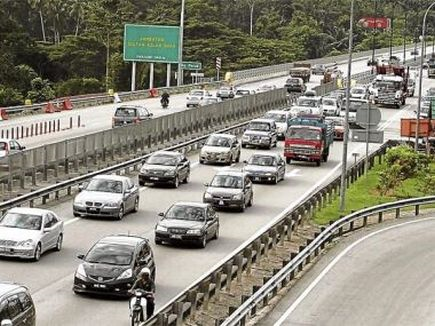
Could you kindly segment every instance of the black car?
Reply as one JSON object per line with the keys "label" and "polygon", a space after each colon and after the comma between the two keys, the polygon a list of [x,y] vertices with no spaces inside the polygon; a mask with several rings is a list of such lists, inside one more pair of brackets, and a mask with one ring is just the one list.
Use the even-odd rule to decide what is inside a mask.
{"label": "black car", "polygon": [[103,238],[93,245],[86,255],[78,255],[77,257],[83,261],[78,267],[75,273],[74,280],[73,291],[77,293],[104,294],[118,296],[128,296],[128,291],[134,283],[140,271],[146,267],[150,269],[152,279],[155,280],[155,264],[153,254],[148,240],[142,237],[133,235],[111,235]]}
{"label": "black car", "polygon": [[35,326],[36,322],[36,313],[34,304],[28,289],[24,286],[13,283],[0,282],[0,321],[1,325]]}
{"label": "black car", "polygon": [[253,206],[253,190],[252,183],[248,176],[244,172],[234,171],[221,171],[216,174],[210,184],[205,184],[207,187],[203,196],[203,202],[211,204],[215,208],[235,208],[242,212],[249,206]]}
{"label": "black car", "polygon": [[130,124],[138,123],[145,120],[151,119],[153,115],[148,109],[142,106],[134,105],[124,105],[117,108],[112,119],[112,127],[117,127]]}
{"label": "black car", "polygon": [[322,75],[324,74],[326,69],[325,65],[321,64],[315,64],[311,69],[311,73],[314,75]]}
{"label": "black car", "polygon": [[155,153],[148,158],[140,170],[139,177],[139,184],[142,186],[146,184],[168,184],[172,185],[176,188],[178,188],[180,182],[188,183],[190,176],[190,161],[182,154],[178,152],[165,151],[161,151]]}
{"label": "black car", "polygon": [[245,161],[245,166],[244,171],[253,182],[264,182],[273,183],[277,184],[279,181],[284,180],[286,171],[286,166],[285,162],[281,156],[277,153],[257,153],[252,155],[248,161]]}
{"label": "black car", "polygon": [[193,243],[198,244],[201,248],[205,248],[208,241],[212,239],[218,239],[219,235],[219,220],[218,216],[211,205],[201,203],[189,202],[178,202],[173,205],[164,213],[158,215],[163,217],[157,224],[155,228],[155,244],[162,244],[163,242],[174,243]]}
{"label": "black car", "polygon": [[306,87],[302,78],[291,77],[287,79],[284,87],[288,90],[286,91],[290,93],[293,92],[303,93],[306,91]]}
{"label": "black car", "polygon": [[275,121],[271,119],[255,119],[250,122],[242,137],[241,147],[245,148],[247,146],[271,148],[277,146],[277,141],[278,135]]}

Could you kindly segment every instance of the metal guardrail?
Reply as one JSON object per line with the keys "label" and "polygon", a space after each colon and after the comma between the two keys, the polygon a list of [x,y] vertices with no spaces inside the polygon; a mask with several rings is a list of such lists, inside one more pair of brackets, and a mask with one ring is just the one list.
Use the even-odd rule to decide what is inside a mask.
{"label": "metal guardrail", "polygon": [[435,196],[428,196],[403,200],[375,206],[355,212],[338,220],[326,228],[284,267],[268,281],[256,292],[250,297],[220,325],[227,326],[245,325],[251,313],[256,311],[259,304],[263,304],[277,293],[278,289],[284,286],[293,279],[295,274],[314,257],[318,256],[323,248],[336,237],[354,230],[354,223],[359,220],[363,220],[363,225],[367,225],[367,219],[371,216],[378,214],[378,222],[381,223],[383,214],[390,211],[395,211],[397,219],[400,215],[400,210],[409,207],[415,207],[415,216],[419,214],[420,206],[427,205],[435,203]]}
{"label": "metal guardrail", "polygon": [[[228,292],[231,287],[231,283],[234,278],[240,280],[243,272],[250,274],[252,264],[268,254],[269,250],[286,239],[291,239],[291,234],[305,218],[312,217],[316,208],[323,207],[340,193],[340,176],[337,176],[333,181],[314,192],[308,197],[294,207],[281,214],[280,218],[264,228],[248,240],[232,253],[188,287],[160,309],[144,325],[153,326],[181,325],[184,318],[195,313],[199,305],[206,305],[213,294],[217,296],[224,286]],[[346,176],[346,183],[347,187],[365,173],[365,160],[362,159],[348,169]],[[369,156],[369,168],[374,165],[376,156],[381,161],[386,152],[387,148],[397,145],[397,142],[389,141],[383,145]]]}

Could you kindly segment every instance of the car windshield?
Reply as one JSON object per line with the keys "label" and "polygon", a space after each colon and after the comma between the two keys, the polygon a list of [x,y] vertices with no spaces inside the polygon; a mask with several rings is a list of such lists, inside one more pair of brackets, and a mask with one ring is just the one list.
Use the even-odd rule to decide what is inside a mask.
{"label": "car windshield", "polygon": [[[363,102],[349,101],[349,112],[357,112],[358,108],[363,107],[361,106],[366,106],[369,105],[365,102]],[[344,101],[342,106],[341,109],[342,111],[346,110],[346,101]]]}
{"label": "car windshield", "polygon": [[7,143],[5,142],[0,142],[0,151],[6,151],[8,146],[7,147]]}
{"label": "car windshield", "polygon": [[297,79],[288,79],[287,82],[287,84],[297,85],[299,84],[299,80]]}
{"label": "car windshield", "polygon": [[335,106],[335,102],[333,100],[329,99],[323,99],[323,105],[328,106]]}
{"label": "car windshield", "polygon": [[258,122],[251,122],[249,125],[248,129],[251,130],[265,131],[269,131],[270,129],[270,125],[268,123]]}
{"label": "car windshield", "polygon": [[190,95],[199,96],[203,96],[203,91],[192,91],[191,90]]}
{"label": "car windshield", "polygon": [[176,166],[178,163],[178,158],[174,156],[170,155],[161,154],[157,154],[152,156],[147,160],[147,162],[145,163],[155,165],[172,166]]}
{"label": "car windshield", "polygon": [[317,107],[318,105],[318,101],[313,99],[299,99],[297,103],[299,106],[312,107]]}
{"label": "car windshield", "polygon": [[87,191],[108,192],[109,193],[122,193],[122,182],[117,180],[99,179],[94,179],[89,182],[89,183],[86,188]]}
{"label": "car windshield", "polygon": [[250,91],[248,90],[237,90],[236,93],[236,95],[249,95],[250,93]]}
{"label": "car windshield", "polygon": [[276,122],[286,122],[286,114],[280,113],[266,113],[265,116],[265,118],[274,120]]}
{"label": "car windshield", "polygon": [[94,263],[116,265],[130,265],[132,261],[135,247],[129,245],[113,244],[96,244],[89,252],[86,257],[86,261],[89,263]]}
{"label": "car windshield", "polygon": [[226,175],[216,175],[213,179],[211,185],[212,187],[229,188],[237,188],[241,189],[242,187],[242,177],[238,176]]}
{"label": "car windshield", "polygon": [[17,213],[8,212],[4,215],[0,221],[0,226],[5,227],[22,229],[33,230],[41,230],[42,224],[42,216],[29,214]]}
{"label": "car windshield", "polygon": [[205,219],[205,209],[201,207],[192,206],[186,205],[173,205],[167,212],[165,215],[165,218],[168,219],[184,220],[193,221],[204,221]]}
{"label": "car windshield", "polygon": [[115,115],[117,117],[135,117],[136,115],[137,109],[135,108],[129,108],[121,107],[116,110]]}
{"label": "car windshield", "polygon": [[220,136],[210,136],[207,140],[205,144],[207,146],[226,147],[230,147],[230,141],[228,138]]}
{"label": "car windshield", "polygon": [[270,156],[254,155],[249,159],[248,164],[252,165],[265,166],[275,166],[277,165],[276,160],[275,158]]}
{"label": "car windshield", "polygon": [[287,137],[295,139],[314,140],[319,140],[321,139],[321,135],[319,130],[310,129],[306,128],[290,128],[287,133]]}
{"label": "car windshield", "polygon": [[221,87],[220,90],[223,91],[229,91],[232,89],[228,87]]}

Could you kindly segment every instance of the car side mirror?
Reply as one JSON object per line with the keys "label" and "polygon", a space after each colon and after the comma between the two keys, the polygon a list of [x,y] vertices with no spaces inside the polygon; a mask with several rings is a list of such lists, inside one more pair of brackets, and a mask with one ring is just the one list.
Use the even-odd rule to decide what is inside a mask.
{"label": "car side mirror", "polygon": [[248,164],[248,161],[246,160],[243,161],[244,164]]}
{"label": "car side mirror", "polygon": [[157,216],[164,217],[164,213],[162,212],[161,212],[157,214],[159,215]]}
{"label": "car side mirror", "polygon": [[77,257],[78,259],[83,260],[85,257],[85,255],[83,254],[78,254]]}
{"label": "car side mirror", "polygon": [[20,150],[25,150],[26,148],[26,146],[20,146]]}
{"label": "car side mirror", "polygon": [[204,186],[208,187],[210,184],[208,183],[204,183]]}
{"label": "car side mirror", "polygon": [[80,192],[84,189],[84,185],[82,184],[81,183],[78,187],[79,192]]}

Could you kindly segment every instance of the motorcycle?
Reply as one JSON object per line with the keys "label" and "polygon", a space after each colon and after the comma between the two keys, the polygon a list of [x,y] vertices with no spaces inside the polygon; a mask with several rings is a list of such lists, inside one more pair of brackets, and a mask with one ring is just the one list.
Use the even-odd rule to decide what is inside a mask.
{"label": "motorcycle", "polygon": [[136,289],[132,292],[133,295],[129,302],[130,316],[130,326],[137,326],[146,320],[147,302],[147,296],[153,295],[152,292],[148,292],[141,289]]}
{"label": "motorcycle", "polygon": [[163,110],[164,109],[168,108],[169,103],[169,99],[162,98],[160,102],[162,106]]}

